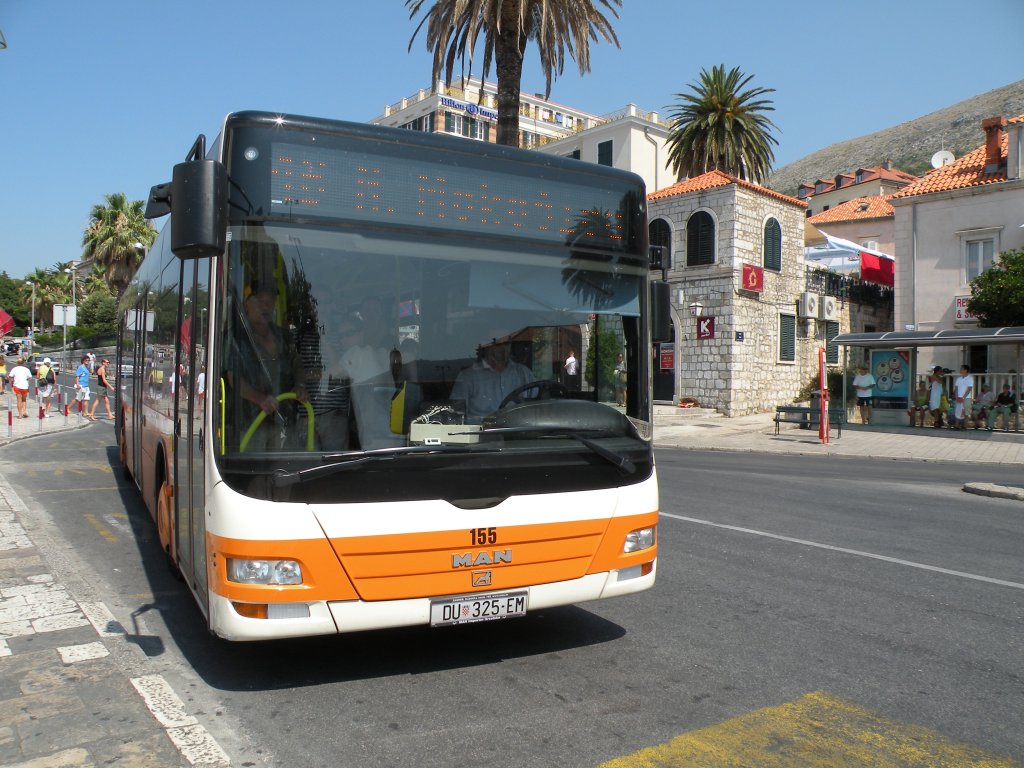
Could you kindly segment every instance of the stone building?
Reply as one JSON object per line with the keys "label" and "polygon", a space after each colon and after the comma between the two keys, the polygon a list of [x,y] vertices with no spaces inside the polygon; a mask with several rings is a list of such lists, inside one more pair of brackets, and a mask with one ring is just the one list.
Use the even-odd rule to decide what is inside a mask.
{"label": "stone building", "polygon": [[675,337],[655,350],[655,399],[663,402],[691,398],[730,417],[774,410],[776,405],[792,402],[800,389],[818,373],[818,349],[826,346],[831,364],[840,365],[839,350],[827,341],[841,332],[891,329],[892,290],[853,279],[808,269],[804,259],[804,202],[719,171],[713,171],[657,191],[648,195],[651,244],[667,248],[671,254],[666,276],[672,285]]}

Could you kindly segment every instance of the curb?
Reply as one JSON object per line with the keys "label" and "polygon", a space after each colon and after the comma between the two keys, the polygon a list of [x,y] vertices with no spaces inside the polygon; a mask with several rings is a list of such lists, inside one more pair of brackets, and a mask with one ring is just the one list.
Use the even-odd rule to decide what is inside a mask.
{"label": "curb", "polygon": [[988,483],[966,483],[963,487],[964,492],[977,495],[1014,500],[1019,501],[1024,501],[1024,488],[1004,486]]}

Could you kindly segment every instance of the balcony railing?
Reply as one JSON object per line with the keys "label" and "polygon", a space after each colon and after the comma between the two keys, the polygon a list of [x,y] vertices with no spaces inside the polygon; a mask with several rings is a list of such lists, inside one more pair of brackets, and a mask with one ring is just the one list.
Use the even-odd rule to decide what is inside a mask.
{"label": "balcony railing", "polygon": [[823,269],[807,267],[805,283],[807,291],[836,297],[842,300],[877,307],[893,306],[894,292],[892,287],[864,281],[859,278],[840,274]]}

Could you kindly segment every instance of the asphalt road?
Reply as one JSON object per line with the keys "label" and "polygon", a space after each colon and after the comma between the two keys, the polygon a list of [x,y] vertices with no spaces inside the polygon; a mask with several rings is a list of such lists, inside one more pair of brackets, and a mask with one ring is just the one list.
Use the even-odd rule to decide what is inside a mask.
{"label": "asphalt road", "polygon": [[[238,766],[594,766],[620,758],[614,765],[722,765],[726,756],[737,765],[836,765],[867,743],[877,752],[873,766],[912,764],[884,761],[911,744],[931,757],[925,765],[965,765],[964,755],[1001,756],[996,765],[1024,765],[1024,504],[961,493],[962,482],[1005,482],[1005,468],[680,451],[659,451],[662,513],[658,586],[639,596],[548,611],[505,622],[434,630],[419,628],[264,644],[230,644],[208,636],[182,585],[174,579],[155,546],[155,530],[136,493],[120,477],[109,423],[16,444],[0,451],[0,468],[61,547],[60,577],[108,604],[138,647],[134,673],[163,674]],[[696,757],[695,733],[717,758]],[[660,753],[634,753],[663,743]]]}

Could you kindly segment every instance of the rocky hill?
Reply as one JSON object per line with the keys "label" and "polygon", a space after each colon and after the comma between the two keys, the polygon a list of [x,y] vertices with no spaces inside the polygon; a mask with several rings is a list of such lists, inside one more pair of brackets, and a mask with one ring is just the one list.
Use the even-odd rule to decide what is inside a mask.
{"label": "rocky hill", "polygon": [[920,176],[931,168],[930,159],[934,153],[944,147],[959,157],[985,143],[980,121],[986,118],[1000,115],[1011,117],[1024,113],[1024,79],[888,129],[828,146],[777,170],[770,176],[767,186],[777,191],[795,196],[799,183],[812,182],[819,178],[830,178],[841,172],[849,172],[861,167],[879,165],[889,158],[894,167]]}

